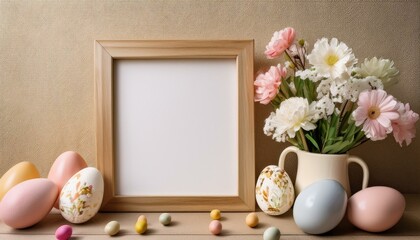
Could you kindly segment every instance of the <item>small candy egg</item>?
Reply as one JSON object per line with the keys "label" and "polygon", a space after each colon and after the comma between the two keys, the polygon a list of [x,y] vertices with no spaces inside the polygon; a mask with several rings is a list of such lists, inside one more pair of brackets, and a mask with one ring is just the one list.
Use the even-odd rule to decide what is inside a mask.
{"label": "small candy egg", "polygon": [[271,227],[267,228],[264,232],[263,237],[264,240],[279,240],[280,238],[280,234],[281,236],[279,229],[275,227]]}
{"label": "small candy egg", "polygon": [[116,235],[119,231],[120,230],[120,226],[119,222],[115,221],[112,221],[107,224],[106,225],[104,229],[104,232],[110,236]]}
{"label": "small candy egg", "polygon": [[68,225],[63,225],[56,229],[55,236],[57,240],[67,240],[71,238],[72,234],[72,227]]}
{"label": "small candy egg", "polygon": [[222,230],[222,226],[221,222],[217,220],[214,220],[210,222],[209,227],[209,231],[214,235],[218,235],[220,234]]}
{"label": "small candy egg", "polygon": [[220,210],[216,209],[213,209],[210,213],[210,215],[211,219],[215,220],[219,220],[221,218],[221,214]]}
{"label": "small candy egg", "polygon": [[147,228],[147,222],[143,221],[138,221],[135,225],[135,230],[138,234],[142,234],[146,232]]}
{"label": "small candy egg", "polygon": [[250,213],[249,213],[246,218],[245,221],[248,226],[252,228],[257,226],[259,222],[259,219],[256,213],[254,212]]}
{"label": "small candy egg", "polygon": [[147,224],[147,217],[146,219],[145,215],[140,215],[138,218],[137,222],[140,221],[145,221]]}
{"label": "small candy egg", "polygon": [[171,215],[168,213],[164,213],[159,216],[159,221],[162,225],[166,226],[170,224],[171,222]]}

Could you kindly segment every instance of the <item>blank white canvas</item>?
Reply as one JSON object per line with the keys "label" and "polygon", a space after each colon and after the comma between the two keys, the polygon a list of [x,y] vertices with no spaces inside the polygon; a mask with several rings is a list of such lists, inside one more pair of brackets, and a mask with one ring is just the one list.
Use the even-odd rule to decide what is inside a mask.
{"label": "blank white canvas", "polygon": [[114,124],[116,170],[116,194],[126,196],[238,196],[238,88],[236,59],[160,59],[158,60],[114,60]]}

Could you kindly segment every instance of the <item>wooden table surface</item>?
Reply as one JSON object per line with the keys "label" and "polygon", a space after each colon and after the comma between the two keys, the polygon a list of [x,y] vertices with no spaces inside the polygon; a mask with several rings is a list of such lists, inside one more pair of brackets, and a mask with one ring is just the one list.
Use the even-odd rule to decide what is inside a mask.
{"label": "wooden table surface", "polygon": [[[245,218],[248,213],[231,213],[223,212],[221,221],[223,226],[222,234],[218,236],[211,235],[208,230],[208,225],[211,220],[208,212],[196,213],[171,213],[173,222],[170,226],[163,226],[157,222],[160,213],[99,213],[92,219],[86,223],[77,225],[73,224],[73,235],[72,240],[91,239],[158,239],[185,240],[226,239],[241,240],[262,239],[262,234],[267,227],[274,226],[279,228],[282,234],[281,239],[294,239],[298,240],[315,239],[365,239],[369,240],[378,239],[420,239],[420,195],[405,195],[407,204],[405,212],[402,218],[398,224],[386,232],[377,234],[368,233],[360,230],[354,227],[345,219],[331,232],[319,236],[307,235],[300,230],[294,223],[291,211],[281,216],[277,217],[268,216],[261,212],[257,213],[260,219],[259,227],[251,228],[245,225]],[[40,240],[55,239],[54,235],[56,228],[64,224],[70,224],[56,211],[52,211],[44,220],[30,228],[19,230],[12,229],[3,223],[0,223],[0,239],[23,239],[33,239]],[[140,214],[144,214],[148,219],[148,229],[145,235],[135,234],[134,227],[135,222]],[[104,233],[104,226],[111,220],[119,221],[121,225],[121,231],[117,236],[111,237]]]}

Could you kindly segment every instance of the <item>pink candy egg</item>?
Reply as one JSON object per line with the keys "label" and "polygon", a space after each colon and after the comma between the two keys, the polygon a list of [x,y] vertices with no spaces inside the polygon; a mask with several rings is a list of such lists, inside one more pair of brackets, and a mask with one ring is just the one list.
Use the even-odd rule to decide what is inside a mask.
{"label": "pink candy egg", "polygon": [[221,233],[222,229],[222,225],[219,220],[214,220],[210,222],[209,226],[209,230],[212,234],[217,235]]}
{"label": "pink candy egg", "polygon": [[[85,160],[76,152],[72,151],[68,151],[63,153],[57,157],[49,171],[48,178],[58,186],[59,194],[66,183],[74,174],[83,169],[87,167]],[[58,208],[58,198],[54,205],[55,208]]]}
{"label": "pink candy egg", "polygon": [[396,224],[402,216],[405,208],[405,200],[402,194],[393,188],[380,186],[376,187],[372,187],[364,189],[356,193],[349,199],[347,211],[349,221],[355,226],[363,230],[371,232],[381,232],[390,228]]}
{"label": "pink candy egg", "polygon": [[57,229],[55,233],[56,239],[57,240],[69,240],[72,235],[72,227],[68,225],[63,225],[58,228]]}
{"label": "pink candy egg", "polygon": [[58,187],[51,181],[44,178],[37,178],[22,182],[11,189],[7,192],[0,204],[0,219],[9,226],[17,229],[29,227],[41,221],[51,210],[55,201],[56,201],[58,194]]}

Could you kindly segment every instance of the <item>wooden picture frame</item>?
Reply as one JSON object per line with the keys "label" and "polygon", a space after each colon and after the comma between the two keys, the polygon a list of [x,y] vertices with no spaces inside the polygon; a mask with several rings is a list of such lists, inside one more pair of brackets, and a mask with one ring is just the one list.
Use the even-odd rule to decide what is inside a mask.
{"label": "wooden picture frame", "polygon": [[[104,196],[101,211],[108,211],[203,211],[208,211],[215,208],[225,211],[253,211],[255,207],[255,176],[253,86],[253,40],[233,40],[199,41],[193,40],[163,41],[97,40],[95,44],[95,89],[97,166],[103,175],[105,186]],[[237,194],[226,196],[200,194],[195,197],[193,193],[186,196],[166,196],[162,194],[150,196],[119,194],[116,185],[117,178],[122,177],[115,174],[119,161],[116,156],[117,137],[116,130],[116,104],[114,100],[118,98],[115,91],[115,67],[118,60],[160,60],[162,59],[232,59],[236,64],[236,88],[237,124],[236,128],[237,149],[234,150],[238,159],[232,160],[237,162]],[[203,91],[204,97],[217,97],[214,93],[210,94]],[[146,158],[139,161],[148,161]]]}

